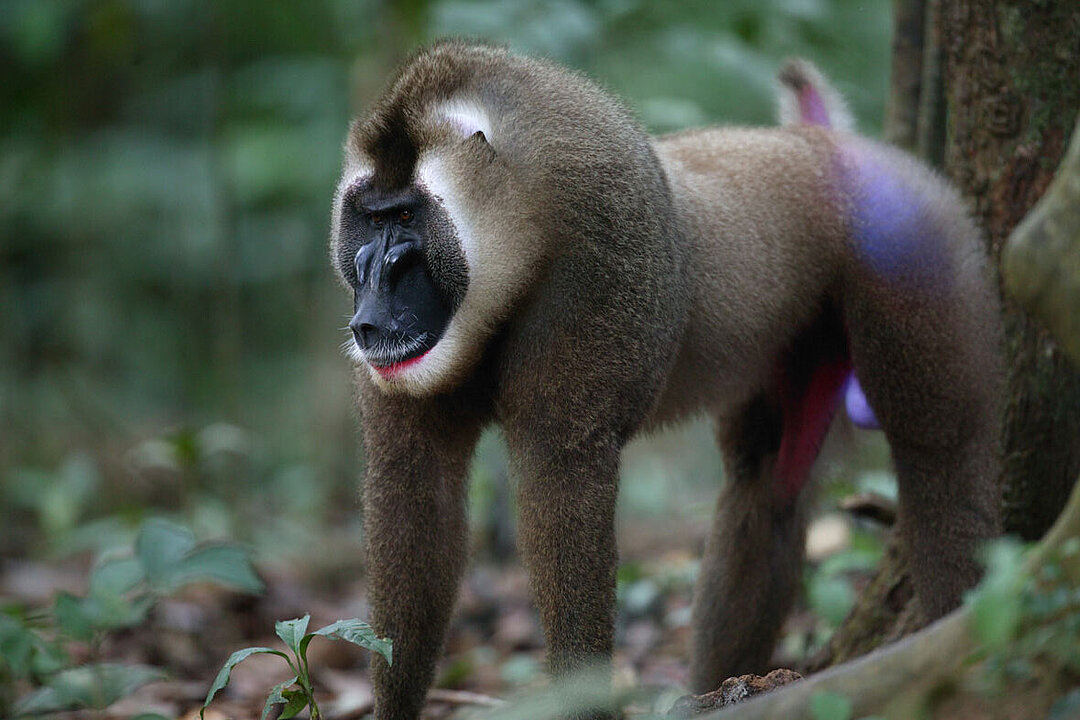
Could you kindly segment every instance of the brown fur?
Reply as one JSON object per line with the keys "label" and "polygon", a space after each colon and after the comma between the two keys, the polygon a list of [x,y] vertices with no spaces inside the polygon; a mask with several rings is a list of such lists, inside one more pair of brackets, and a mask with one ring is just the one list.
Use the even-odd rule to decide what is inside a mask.
{"label": "brown fur", "polygon": [[[901,526],[920,598],[931,617],[949,610],[977,575],[972,545],[995,532],[997,395],[1000,368],[996,307],[976,233],[951,190],[896,152],[820,128],[697,130],[651,141],[618,103],[579,75],[495,48],[443,43],[415,57],[348,141],[340,200],[356,177],[370,177],[388,193],[414,182],[444,203],[450,221],[429,240],[432,272],[468,260],[468,290],[441,344],[451,348],[400,382],[384,382],[362,368],[358,374],[367,462],[364,496],[373,621],[395,643],[393,668],[375,658],[376,715],[380,718],[415,718],[431,679],[466,557],[464,500],[467,466],[480,430],[491,421],[503,425],[520,491],[520,546],[549,643],[549,665],[558,674],[611,657],[616,560],[614,516],[620,450],[635,432],[705,411],[716,418],[728,475],[702,567],[695,610],[694,691],[713,690],[728,674],[762,670],[798,583],[805,523],[801,503],[780,501],[773,490],[772,466],[782,430],[774,371],[824,318],[848,329],[855,366],[891,442],[901,484]],[[854,143],[884,162],[911,191],[931,199],[925,227],[941,237],[950,285],[945,293],[883,280],[860,263],[850,239],[848,198],[840,182],[844,143]],[[440,119],[441,103],[464,102],[467,134],[475,120],[490,147]],[[331,251],[346,282],[351,248],[336,232]]]}

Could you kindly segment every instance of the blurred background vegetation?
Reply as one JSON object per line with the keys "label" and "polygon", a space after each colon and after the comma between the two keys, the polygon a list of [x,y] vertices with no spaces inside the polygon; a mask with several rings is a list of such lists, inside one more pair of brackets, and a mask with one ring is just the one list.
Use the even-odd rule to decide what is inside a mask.
{"label": "blurred background vegetation", "polygon": [[[359,538],[355,486],[361,465],[347,360],[339,353],[350,300],[333,278],[326,255],[329,207],[347,122],[376,96],[398,62],[422,42],[446,35],[484,37],[582,69],[628,101],[648,127],[658,133],[703,123],[772,123],[772,79],[782,56],[801,55],[815,60],[848,96],[864,133],[878,134],[885,94],[891,32],[888,0],[727,0],[723,2],[618,0],[0,0],[0,528],[0,557],[40,556],[99,546],[151,513],[178,515],[202,536],[229,536],[251,543],[264,555],[327,543],[332,533]],[[623,510],[648,516],[712,497],[720,470],[707,426],[630,450]],[[498,441],[487,439],[473,475],[475,503],[499,503],[502,466]]]}

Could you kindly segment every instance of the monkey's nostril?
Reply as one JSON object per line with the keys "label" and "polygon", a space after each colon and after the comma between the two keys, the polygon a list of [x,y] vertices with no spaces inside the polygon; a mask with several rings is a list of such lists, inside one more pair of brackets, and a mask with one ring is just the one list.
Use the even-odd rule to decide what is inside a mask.
{"label": "monkey's nostril", "polygon": [[377,329],[374,325],[367,323],[362,323],[358,325],[351,325],[352,332],[357,345],[362,349],[367,349],[375,342],[377,335]]}

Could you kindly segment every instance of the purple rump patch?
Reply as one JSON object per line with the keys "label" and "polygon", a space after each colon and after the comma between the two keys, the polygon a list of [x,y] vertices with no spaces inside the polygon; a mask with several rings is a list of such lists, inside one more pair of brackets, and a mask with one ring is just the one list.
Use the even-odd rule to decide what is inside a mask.
{"label": "purple rump patch", "polygon": [[939,232],[929,220],[929,208],[924,194],[917,192],[901,173],[889,166],[888,157],[856,144],[846,144],[840,147],[843,189],[851,200],[851,228],[858,256],[874,273],[891,280],[901,279],[925,283],[945,277]]}

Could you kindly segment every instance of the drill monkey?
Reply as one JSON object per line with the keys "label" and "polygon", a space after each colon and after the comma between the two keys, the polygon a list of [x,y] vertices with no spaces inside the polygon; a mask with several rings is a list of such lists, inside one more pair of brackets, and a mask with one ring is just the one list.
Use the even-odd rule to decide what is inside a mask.
{"label": "drill monkey", "polygon": [[949,611],[978,576],[973,547],[997,532],[997,397],[1001,374],[998,307],[979,236],[954,190],[903,153],[842,130],[843,110],[813,69],[795,63],[786,73],[789,124],[775,129],[707,128],[651,139],[621,103],[578,74],[494,47],[445,42],[416,54],[346,140],[344,168],[333,205],[332,260],[355,301],[348,352],[355,358],[367,464],[364,493],[370,597],[375,630],[394,639],[394,666],[373,659],[377,718],[416,718],[430,684],[466,560],[466,474],[478,435],[491,422],[502,426],[519,489],[519,546],[547,637],[549,667],[556,675],[611,657],[615,595],[615,510],[620,450],[634,434],[704,412],[714,418],[727,472],[696,590],[691,684],[696,692],[713,690],[727,675],[763,669],[797,588],[805,528],[801,489],[853,370],[889,441],[899,481],[899,530],[919,602],[930,618]]}

